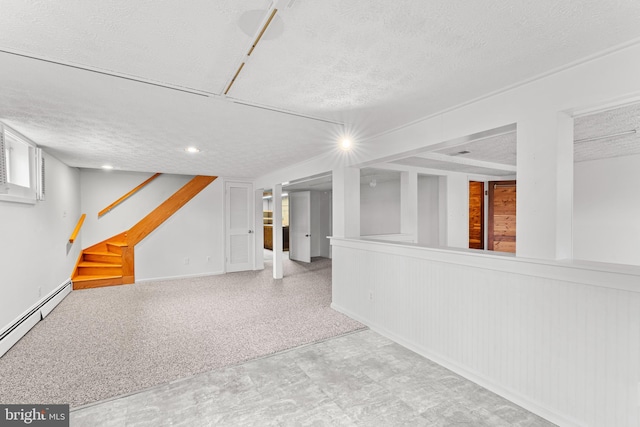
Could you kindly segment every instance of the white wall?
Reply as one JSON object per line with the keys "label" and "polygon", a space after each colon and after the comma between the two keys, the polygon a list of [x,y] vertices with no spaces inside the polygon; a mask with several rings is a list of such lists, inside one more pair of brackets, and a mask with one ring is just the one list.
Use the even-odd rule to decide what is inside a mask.
{"label": "white wall", "polygon": [[[222,178],[218,178],[203,190],[151,234],[135,247],[135,256],[136,280],[205,275],[223,273],[225,268],[224,256],[225,252],[224,215],[224,187]],[[184,264],[187,257],[189,264]]]}
{"label": "white wall", "polygon": [[440,177],[436,176],[420,175],[418,177],[418,244],[424,246],[430,246],[434,247],[439,245],[440,226],[439,213],[440,209],[439,204],[439,183]]}
{"label": "white wall", "polygon": [[92,169],[80,169],[80,195],[82,212],[87,214],[82,236],[83,248],[93,245],[129,229],[189,181],[193,176],[163,174],[151,182],[112,210],[101,217],[97,216],[99,212],[153,175],[149,173],[118,171],[108,171]]}
{"label": "white wall", "polygon": [[81,214],[79,195],[79,170],[68,167],[53,157],[43,152],[46,163],[46,200],[38,202],[34,205],[0,201],[0,331],[70,277],[78,257],[81,246],[80,239],[72,246],[67,242]]}
{"label": "white wall", "polygon": [[330,243],[327,237],[331,235],[331,227],[332,195],[331,191],[310,191],[311,202],[310,200],[311,208],[310,218],[311,232],[311,257],[330,257]]}
{"label": "white wall", "polygon": [[598,426],[637,427],[640,422],[640,267],[629,267],[620,272],[598,266],[581,266],[551,261],[546,262],[478,253],[470,253],[350,239],[332,239],[333,255],[332,307],[426,357],[563,426]]}
{"label": "white wall", "polygon": [[640,180],[640,155],[631,156],[576,163],[574,167],[573,255],[575,259],[627,264],[640,265],[640,191],[638,187]]}
{"label": "white wall", "polygon": [[360,234],[364,236],[369,235],[396,234],[401,233],[401,186],[400,179],[378,182],[375,187],[370,187],[369,182],[362,183],[360,187]]}
{"label": "white wall", "polygon": [[[224,271],[224,191],[222,178],[218,178],[139,244],[135,247],[135,280],[144,280],[195,275],[218,274]],[[94,170],[84,169],[80,172],[82,209],[87,215],[82,236],[82,244],[85,248],[129,229],[189,181],[191,176],[163,174],[99,219],[96,213],[147,179],[151,174],[131,172]]]}

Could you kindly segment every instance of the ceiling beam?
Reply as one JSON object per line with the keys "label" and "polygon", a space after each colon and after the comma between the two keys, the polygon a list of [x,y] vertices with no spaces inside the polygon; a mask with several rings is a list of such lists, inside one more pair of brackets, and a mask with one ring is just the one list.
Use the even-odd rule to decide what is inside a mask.
{"label": "ceiling beam", "polygon": [[368,167],[376,169],[389,170],[404,172],[409,172],[414,171],[420,175],[449,176],[459,176],[461,173],[475,180],[497,180],[516,179],[516,174],[510,175],[496,175],[484,174],[468,173],[464,172],[439,169],[425,168],[414,166],[390,163],[382,163]]}
{"label": "ceiling beam", "polygon": [[431,152],[427,153],[422,153],[415,156],[426,159],[446,162],[450,163],[484,168],[516,173],[517,169],[515,165],[510,165],[499,163],[483,161],[465,157],[464,155],[454,156]]}

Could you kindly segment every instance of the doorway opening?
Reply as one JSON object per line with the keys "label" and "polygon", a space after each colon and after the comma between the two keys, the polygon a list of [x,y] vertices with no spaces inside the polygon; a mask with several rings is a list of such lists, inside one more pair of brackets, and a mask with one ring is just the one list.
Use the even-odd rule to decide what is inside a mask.
{"label": "doorway opening", "polygon": [[314,258],[331,258],[331,246],[328,238],[332,233],[332,177],[331,172],[293,181],[283,186],[283,190],[289,195],[289,260],[307,263],[313,262]]}
{"label": "doorway opening", "polygon": [[[264,260],[273,260],[274,237],[273,226],[274,228],[273,213],[274,209],[273,202],[273,196],[271,191],[265,191],[262,198],[263,202],[263,238]],[[289,200],[288,193],[282,193],[282,245],[284,258],[288,258],[289,244]]]}
{"label": "doorway opening", "polygon": [[516,205],[517,185],[515,180],[506,180],[504,181],[469,181],[469,236],[468,240],[470,249],[486,249],[490,251],[516,253]]}

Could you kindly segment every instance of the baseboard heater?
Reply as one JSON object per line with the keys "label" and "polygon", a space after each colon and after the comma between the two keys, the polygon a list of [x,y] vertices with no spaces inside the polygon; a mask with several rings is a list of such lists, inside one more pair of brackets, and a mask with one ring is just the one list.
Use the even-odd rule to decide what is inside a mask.
{"label": "baseboard heater", "polygon": [[48,315],[72,290],[72,279],[68,279],[25,313],[3,330],[0,334],[0,358],[34,326]]}

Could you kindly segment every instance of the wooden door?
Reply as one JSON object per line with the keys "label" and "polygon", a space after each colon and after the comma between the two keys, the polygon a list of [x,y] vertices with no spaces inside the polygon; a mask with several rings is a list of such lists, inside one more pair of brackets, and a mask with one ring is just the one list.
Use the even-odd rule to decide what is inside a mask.
{"label": "wooden door", "polygon": [[469,181],[469,248],[476,249],[484,249],[484,182]]}
{"label": "wooden door", "polygon": [[489,218],[488,225],[488,249],[496,251],[516,253],[516,181],[493,181],[489,182],[488,199],[489,206],[488,213]]}

